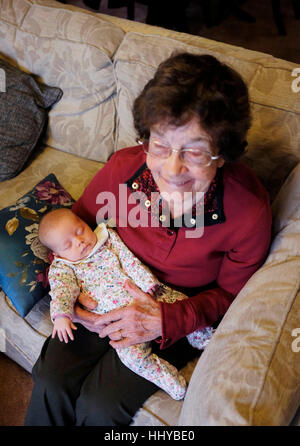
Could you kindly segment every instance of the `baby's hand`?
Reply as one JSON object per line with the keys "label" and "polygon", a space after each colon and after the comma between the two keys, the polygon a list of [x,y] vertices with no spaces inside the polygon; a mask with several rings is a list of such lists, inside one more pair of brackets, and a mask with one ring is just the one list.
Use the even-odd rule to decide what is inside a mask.
{"label": "baby's hand", "polygon": [[74,340],[74,335],[73,337],[72,329],[77,330],[77,328],[73,323],[68,317],[57,317],[54,321],[54,326],[52,334],[52,339],[54,338],[56,334],[58,335],[60,342],[65,341],[63,342],[68,343],[68,335],[71,340]]}

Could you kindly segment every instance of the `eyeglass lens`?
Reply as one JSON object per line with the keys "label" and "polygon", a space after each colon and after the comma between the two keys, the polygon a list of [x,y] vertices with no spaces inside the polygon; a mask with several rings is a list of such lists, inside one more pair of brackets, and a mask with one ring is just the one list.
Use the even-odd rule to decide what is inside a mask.
{"label": "eyeglass lens", "polygon": [[[179,150],[179,156],[182,162],[189,164],[198,165],[208,165],[211,161],[211,155],[208,153],[200,150],[184,149]],[[172,155],[173,149],[168,147],[158,144],[152,143],[154,144],[149,144],[148,142],[144,142],[144,148],[145,152],[154,157],[165,159]]]}

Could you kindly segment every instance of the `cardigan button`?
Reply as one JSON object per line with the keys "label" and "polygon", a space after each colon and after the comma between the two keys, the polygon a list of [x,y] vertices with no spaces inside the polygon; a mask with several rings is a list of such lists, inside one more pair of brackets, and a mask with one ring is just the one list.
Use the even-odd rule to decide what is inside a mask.
{"label": "cardigan button", "polygon": [[159,219],[161,222],[165,222],[166,220],[166,216],[165,215],[161,215],[159,218]]}
{"label": "cardigan button", "polygon": [[134,182],[133,184],[132,182],[132,188],[134,189],[138,189],[139,185],[138,187],[138,183]]}
{"label": "cardigan button", "polygon": [[148,209],[151,205],[151,201],[150,200],[146,200],[145,203],[145,205]]}
{"label": "cardigan button", "polygon": [[171,236],[174,234],[174,231],[173,231],[169,229],[168,228],[167,233],[170,237]]}
{"label": "cardigan button", "polygon": [[195,225],[196,221],[194,218],[191,218],[190,221],[191,224],[194,225]]}
{"label": "cardigan button", "polygon": [[214,220],[218,219],[218,214],[213,214],[212,217],[213,221]]}

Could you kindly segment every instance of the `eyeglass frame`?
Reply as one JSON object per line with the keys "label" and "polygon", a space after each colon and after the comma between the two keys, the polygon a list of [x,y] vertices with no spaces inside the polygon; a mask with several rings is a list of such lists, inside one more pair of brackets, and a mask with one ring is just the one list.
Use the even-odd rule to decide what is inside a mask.
{"label": "eyeglass frame", "polygon": [[[180,154],[183,152],[195,152],[195,150],[191,149],[186,149],[182,148],[178,149],[175,149],[171,147],[168,147],[168,156],[164,158],[161,159],[165,160],[169,158],[173,152],[178,153],[179,153],[179,157],[181,161],[184,165],[190,165],[193,163],[187,163],[181,158]],[[157,156],[152,154],[148,151],[145,148],[145,142],[149,143],[149,139],[141,139],[137,138],[137,140],[136,140],[138,144],[143,146],[143,151],[148,155],[153,157],[154,158],[162,158],[160,157],[162,156]],[[223,155],[219,155],[213,156],[208,153],[209,152],[204,152],[206,153],[210,156],[210,160],[209,163],[204,165],[195,163],[196,166],[203,167],[208,167],[213,163],[211,162],[218,159]]]}

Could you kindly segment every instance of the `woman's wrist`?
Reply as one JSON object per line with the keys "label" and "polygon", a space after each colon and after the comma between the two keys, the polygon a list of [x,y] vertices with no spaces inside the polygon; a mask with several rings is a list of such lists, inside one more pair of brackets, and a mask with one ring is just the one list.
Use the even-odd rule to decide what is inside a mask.
{"label": "woman's wrist", "polygon": [[190,299],[184,299],[172,303],[160,302],[161,318],[161,339],[157,339],[160,344],[160,350],[170,346],[175,342],[195,330],[197,319],[194,308]]}

